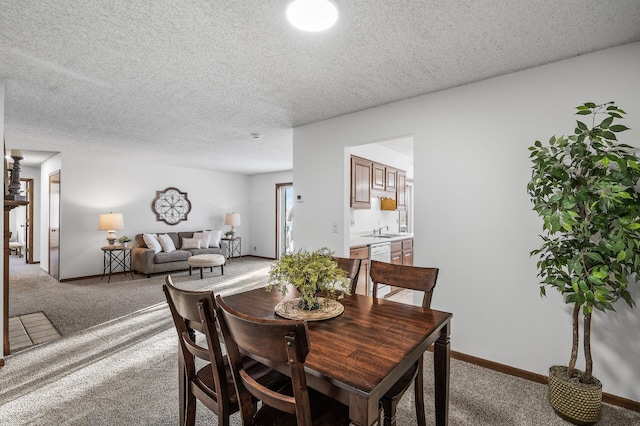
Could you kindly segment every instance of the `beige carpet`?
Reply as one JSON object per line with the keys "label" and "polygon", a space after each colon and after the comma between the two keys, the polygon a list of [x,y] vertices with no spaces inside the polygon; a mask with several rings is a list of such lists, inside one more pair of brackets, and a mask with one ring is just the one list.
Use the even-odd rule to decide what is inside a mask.
{"label": "beige carpet", "polygon": [[[60,334],[64,336],[123,316],[165,300],[161,287],[164,282],[164,274],[155,275],[150,278],[135,273],[135,279],[121,274],[114,275],[108,284],[106,276],[102,281],[99,277],[76,281],[57,282],[37,265],[26,265],[23,259],[11,255],[10,267],[9,317],[12,317],[42,311]],[[200,280],[198,270],[190,277],[188,271],[170,272],[174,282],[188,289],[198,289],[213,285],[237,276],[269,266],[272,261],[260,258],[246,257],[241,260],[235,259],[228,262],[224,269],[224,276],[220,276],[220,268],[214,268],[213,272],[205,271],[204,279]]]}
{"label": "beige carpet", "polygon": [[[60,339],[25,349],[7,357],[5,367],[0,370],[0,425],[173,425],[178,424],[177,341],[166,303],[159,303],[118,318],[64,336]],[[546,386],[492,371],[456,360],[451,360],[450,426],[478,426],[564,426],[569,424],[555,415],[546,400]],[[222,296],[260,285],[267,271],[266,267],[254,273],[215,283],[212,289]],[[604,404],[602,418],[598,425],[623,426],[640,425],[640,413]],[[426,352],[425,385],[428,425],[434,425],[433,406],[432,354]],[[398,411],[398,426],[416,425],[412,393],[410,389],[401,402]],[[217,425],[216,416],[198,404],[196,425]],[[241,426],[236,414],[232,419],[232,426]]]}

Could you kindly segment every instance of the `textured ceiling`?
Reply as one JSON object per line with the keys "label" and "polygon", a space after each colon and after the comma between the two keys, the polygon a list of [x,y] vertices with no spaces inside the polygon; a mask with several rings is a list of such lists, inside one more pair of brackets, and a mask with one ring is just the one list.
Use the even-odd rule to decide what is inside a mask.
{"label": "textured ceiling", "polygon": [[[218,0],[95,0],[87,3],[68,0],[0,0],[0,78],[6,78],[5,129],[7,148],[146,158],[154,162],[250,174],[292,169],[292,129],[293,127],[634,41],[640,41],[640,0],[508,0],[481,1],[336,0],[340,15],[337,25],[323,33],[303,33],[285,22],[286,0],[246,0],[234,2]],[[253,132],[264,135],[259,141],[250,136]]]}

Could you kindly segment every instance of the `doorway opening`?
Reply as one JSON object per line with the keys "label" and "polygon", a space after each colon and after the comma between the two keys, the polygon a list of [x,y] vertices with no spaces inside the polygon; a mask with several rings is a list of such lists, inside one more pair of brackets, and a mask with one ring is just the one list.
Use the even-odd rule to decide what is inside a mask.
{"label": "doorway opening", "polygon": [[49,236],[48,253],[49,257],[48,264],[48,271],[51,276],[57,280],[59,280],[59,249],[60,209],[60,172],[59,170],[49,175]]}
{"label": "doorway opening", "polygon": [[21,191],[26,197],[29,204],[25,206],[19,206],[11,211],[9,224],[10,232],[11,254],[17,255],[27,263],[34,263],[33,256],[34,238],[32,225],[34,216],[34,179],[28,178],[20,178]]}
{"label": "doorway opening", "polygon": [[[371,234],[373,230],[384,229],[391,233],[413,233],[414,217],[413,211],[414,201],[413,173],[414,169],[413,136],[407,135],[391,139],[352,146],[348,149],[348,154],[364,159],[364,172],[360,172],[365,179],[360,179],[360,187],[365,189],[357,206],[351,199],[352,205],[347,204],[350,214],[350,235],[355,236]],[[395,204],[382,205],[382,198],[395,200]],[[368,174],[366,165],[370,168]]]}
{"label": "doorway opening", "polygon": [[293,183],[284,183],[282,184],[276,184],[276,234],[276,259],[280,259],[282,255],[294,252],[293,227],[293,214],[294,198]]}

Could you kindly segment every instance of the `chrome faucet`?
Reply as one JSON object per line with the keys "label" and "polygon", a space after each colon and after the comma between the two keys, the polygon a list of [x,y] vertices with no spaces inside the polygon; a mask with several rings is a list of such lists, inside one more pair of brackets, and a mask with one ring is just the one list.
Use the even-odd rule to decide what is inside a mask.
{"label": "chrome faucet", "polygon": [[385,227],[388,232],[389,228],[388,226],[384,226],[373,230],[373,235],[382,235],[381,233],[382,229],[385,229]]}

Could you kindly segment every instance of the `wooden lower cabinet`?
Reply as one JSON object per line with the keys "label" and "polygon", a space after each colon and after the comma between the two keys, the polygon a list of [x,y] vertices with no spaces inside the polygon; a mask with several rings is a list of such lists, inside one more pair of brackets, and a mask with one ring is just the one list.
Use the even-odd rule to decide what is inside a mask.
{"label": "wooden lower cabinet", "polygon": [[402,240],[402,264],[406,266],[413,266],[413,239]]}
{"label": "wooden lower cabinet", "polygon": [[368,295],[369,269],[369,246],[362,246],[360,247],[355,247],[351,248],[350,253],[350,258],[362,259],[358,280],[358,282],[356,290],[356,294]]}
{"label": "wooden lower cabinet", "polygon": [[[356,292],[358,294],[369,295],[369,246],[361,246],[350,248],[350,258],[362,259]],[[391,242],[391,263],[400,265],[413,266],[413,238],[396,241]],[[394,293],[401,289],[393,290],[388,296]]]}
{"label": "wooden lower cabinet", "polygon": [[[413,239],[407,239],[405,240],[395,241],[391,242],[391,263],[396,265],[413,266]],[[391,290],[385,297],[391,296],[402,290],[401,288],[393,287],[392,286]]]}
{"label": "wooden lower cabinet", "polygon": [[394,264],[399,265],[403,265],[402,241],[395,241],[391,243],[391,263]]}
{"label": "wooden lower cabinet", "polygon": [[413,239],[405,239],[407,240],[395,241],[391,243],[391,263],[394,264],[409,266],[413,266]]}

